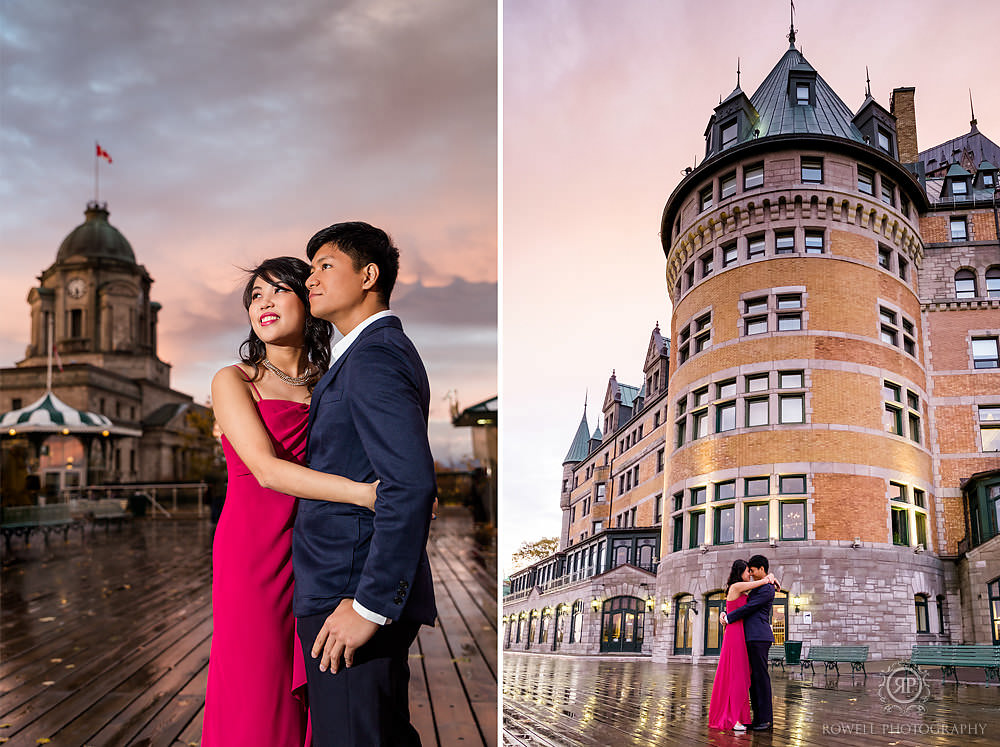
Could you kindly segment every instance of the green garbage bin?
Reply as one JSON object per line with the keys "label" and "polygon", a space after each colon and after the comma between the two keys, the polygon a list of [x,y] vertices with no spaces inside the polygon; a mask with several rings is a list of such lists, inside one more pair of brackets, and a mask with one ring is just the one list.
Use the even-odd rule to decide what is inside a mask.
{"label": "green garbage bin", "polygon": [[802,641],[794,641],[786,640],[784,645],[785,647],[785,664],[799,664],[801,660]]}

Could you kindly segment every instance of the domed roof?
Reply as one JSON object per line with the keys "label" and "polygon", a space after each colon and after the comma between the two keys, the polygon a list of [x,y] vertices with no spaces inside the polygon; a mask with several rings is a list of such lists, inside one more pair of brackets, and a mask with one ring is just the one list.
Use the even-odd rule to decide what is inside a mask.
{"label": "domed roof", "polygon": [[122,234],[107,221],[109,213],[105,204],[89,202],[85,211],[86,221],[74,229],[63,241],[58,251],[56,261],[62,261],[76,255],[92,258],[108,258],[135,263],[135,257],[132,247]]}

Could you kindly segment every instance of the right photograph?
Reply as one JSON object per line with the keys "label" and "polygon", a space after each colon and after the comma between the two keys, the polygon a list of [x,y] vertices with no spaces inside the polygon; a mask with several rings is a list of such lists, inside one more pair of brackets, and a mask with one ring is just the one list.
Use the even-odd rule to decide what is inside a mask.
{"label": "right photograph", "polygon": [[915,13],[907,2],[657,4],[598,0],[584,4],[507,0],[503,5],[503,400],[500,544],[503,744],[508,745],[735,744],[773,733],[780,743],[853,744],[903,736],[917,745],[949,733],[971,746],[1000,740],[1000,236],[1000,114],[993,61],[1000,7]]}

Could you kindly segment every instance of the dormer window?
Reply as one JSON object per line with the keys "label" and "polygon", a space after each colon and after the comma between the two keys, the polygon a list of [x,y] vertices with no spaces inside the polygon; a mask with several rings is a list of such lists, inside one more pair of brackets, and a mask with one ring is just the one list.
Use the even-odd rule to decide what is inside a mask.
{"label": "dormer window", "polygon": [[968,186],[965,180],[956,180],[951,183],[951,192],[953,197],[963,197],[968,195]]}
{"label": "dormer window", "polygon": [[723,124],[721,128],[721,149],[724,150],[736,144],[738,136],[738,123],[736,118],[733,119]]}
{"label": "dormer window", "polygon": [[996,181],[993,172],[983,173],[983,186],[991,188],[995,187]]}
{"label": "dormer window", "polygon": [[889,131],[882,127],[877,127],[877,141],[879,149],[890,155],[893,155],[893,150],[892,135]]}
{"label": "dormer window", "polygon": [[810,85],[805,82],[798,82],[795,87],[796,93],[796,104],[799,105],[806,106],[810,104]]}

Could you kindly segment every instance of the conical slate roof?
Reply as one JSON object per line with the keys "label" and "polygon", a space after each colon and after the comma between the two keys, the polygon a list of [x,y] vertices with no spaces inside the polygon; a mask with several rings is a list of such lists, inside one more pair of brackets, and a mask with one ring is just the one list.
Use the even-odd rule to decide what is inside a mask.
{"label": "conical slate roof", "polygon": [[820,134],[837,136],[864,143],[863,135],[853,123],[854,114],[822,77],[816,74],[815,93],[815,106],[799,106],[788,94],[789,73],[793,70],[815,74],[815,69],[808,63],[798,50],[793,47],[788,49],[749,100],[760,117],[755,127],[760,131],[759,138],[783,134]]}
{"label": "conical slate roof", "polygon": [[60,262],[74,256],[83,256],[89,258],[104,258],[117,259],[135,264],[135,256],[130,244],[120,232],[108,222],[109,213],[105,205],[91,202],[85,211],[86,221],[71,232],[63,241],[58,251],[56,261]]}
{"label": "conical slate roof", "polygon": [[580,462],[586,459],[588,455],[589,428],[587,423],[586,408],[585,406],[581,420],[571,445],[562,464]]}
{"label": "conical slate roof", "polygon": [[28,406],[5,413],[0,419],[0,428],[20,432],[58,432],[65,428],[73,432],[100,432],[111,429],[112,421],[104,415],[74,409],[57,397],[51,392],[47,392],[43,397]]}

